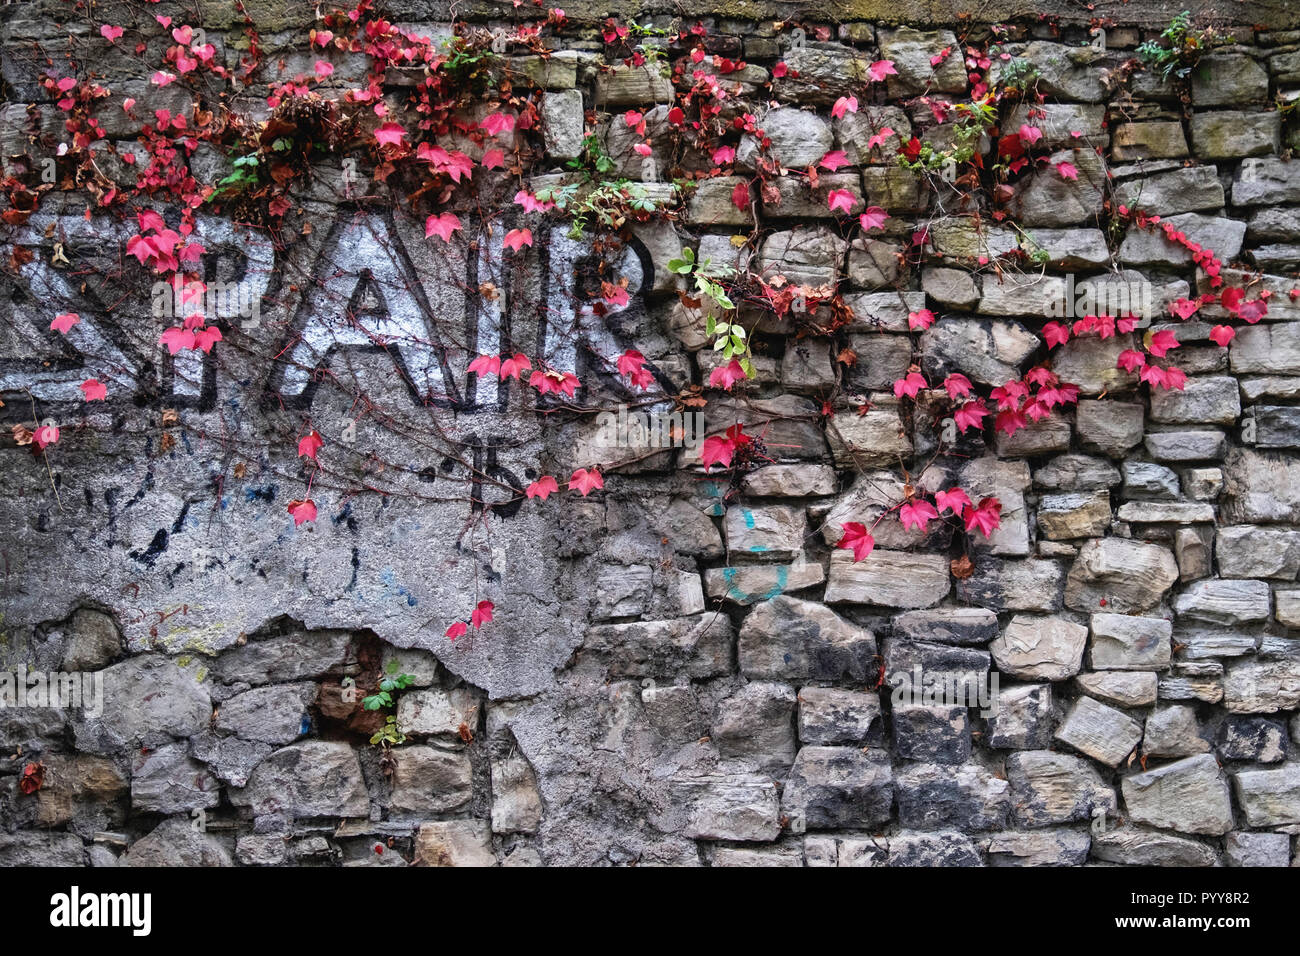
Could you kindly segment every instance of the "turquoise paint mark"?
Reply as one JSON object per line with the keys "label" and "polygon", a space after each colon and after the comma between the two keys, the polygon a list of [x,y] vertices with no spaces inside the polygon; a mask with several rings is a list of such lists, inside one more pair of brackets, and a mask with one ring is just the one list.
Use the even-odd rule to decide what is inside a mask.
{"label": "turquoise paint mark", "polygon": [[788,582],[789,567],[782,565],[776,568],[776,584],[763,595],[762,600],[769,600],[783,593]]}
{"label": "turquoise paint mark", "polygon": [[752,531],[755,527],[755,519],[753,513],[746,508],[743,513],[746,527]]}
{"label": "turquoise paint mark", "polygon": [[720,487],[715,482],[708,482],[704,487],[704,492],[711,498],[720,499],[711,505],[709,509],[710,516],[721,516],[726,513],[722,501],[724,495]]}
{"label": "turquoise paint mark", "polygon": [[385,568],[381,573],[381,580],[384,585],[389,588],[396,591],[399,596],[406,598],[406,602],[409,606],[413,607],[418,605],[418,599],[405,587],[397,583],[395,577],[394,573],[391,568]]}

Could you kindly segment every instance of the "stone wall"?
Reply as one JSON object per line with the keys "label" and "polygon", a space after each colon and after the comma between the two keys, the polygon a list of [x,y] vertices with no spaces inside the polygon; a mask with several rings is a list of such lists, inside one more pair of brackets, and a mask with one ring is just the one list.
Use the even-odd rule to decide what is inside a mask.
{"label": "stone wall", "polygon": [[[7,173],[35,185],[50,159],[58,177],[31,215],[3,218],[0,669],[15,675],[76,675],[103,707],[0,707],[0,863],[127,864],[1290,865],[1300,817],[1300,327],[1300,135],[1291,109],[1300,93],[1300,32],[1289,4],[1197,8],[1219,40],[1183,81],[1132,68],[1137,44],[1157,34],[1179,5],[1109,4],[1102,43],[1072,9],[1052,18],[1006,3],[975,24],[940,4],[844,4],[835,21],[777,30],[782,5],[698,5],[702,26],[644,65],[624,65],[600,37],[604,6],[581,3],[533,49],[515,43],[486,67],[537,103],[540,126],[519,132],[520,169],[483,170],[441,200],[462,226],[448,241],[428,238],[402,180],[377,181],[373,154],[313,156],[279,228],[267,233],[205,203],[194,220],[202,276],[259,305],[253,316],[224,316],[212,351],[164,349],[149,276],[125,250],[140,228],[63,158],[70,131],[40,75],[93,77],[108,91],[94,109],[105,135],[89,148],[108,179],[126,181],[150,116],[233,113],[267,121],[269,84],[314,70],[306,7],[248,4],[267,66],[251,83],[151,82],[174,5],[96,7],[95,20],[48,0],[5,7],[0,147]],[[1000,101],[1000,134],[1032,126],[1041,159],[1000,185],[991,169],[915,172],[896,162],[907,141],[947,148],[971,83],[958,31],[990,84],[1014,61],[1032,64],[1044,102]],[[667,265],[681,250],[827,295],[823,312],[775,314],[749,298],[736,317],[752,341],[754,375],[728,392],[708,385],[717,366],[701,302]],[[612,163],[665,213],[576,237],[560,214],[522,211],[511,197],[569,183],[589,132]],[[729,96],[726,118],[753,114],[771,146],[737,135],[725,170],[688,158],[667,111],[692,84],[662,73],[703,45]],[[710,436],[739,422],[761,443],[741,467],[704,469],[699,448],[603,445],[596,410],[700,413]],[[941,381],[960,372],[982,396],[1042,365],[1079,390],[1077,399],[1016,430],[957,429]],[[910,494],[954,486],[1001,502],[1000,527],[985,536],[950,521],[909,529],[893,510]],[[1155,309],[1132,330],[1049,345],[1045,326],[1085,318],[1084,293],[1118,285],[1151,297]],[[517,350],[583,383],[570,400],[465,370],[471,358]],[[1168,306],[1214,291],[1205,259],[1133,215],[1140,208],[1215,255],[1229,284],[1268,306],[1261,322],[1207,300],[1184,322]],[[387,10],[408,32],[436,37],[529,21],[485,21],[495,11],[400,3]],[[1149,385],[1116,361],[1164,329],[1175,332],[1182,388]],[[233,73],[250,44],[233,4],[202,2],[199,24]],[[388,714],[361,706],[388,672],[410,675],[392,710],[406,741],[389,749],[369,742]],[[177,160],[203,186],[233,174],[232,156],[206,140]],[[997,692],[992,702],[898,693],[905,680],[949,677]],[[532,481],[602,464],[603,489],[526,497]],[[366,56],[331,50],[326,99],[365,83]],[[741,209],[731,199],[767,156],[787,169]],[[610,365],[630,348],[644,356],[654,382],[634,390]],[[838,543],[848,522],[872,524],[877,549],[860,561]],[[444,632],[487,599],[496,618],[452,642]],[[50,422],[61,436],[41,451],[12,428]],[[383,91],[396,104],[416,80],[390,68]],[[651,167],[623,119],[644,112]],[[309,430],[322,436],[319,467],[295,451]],[[308,497],[319,517],[298,525],[285,506]],[[805,171],[836,150],[845,160],[810,183]],[[85,402],[79,382],[106,381],[106,400]],[[894,390],[910,372],[925,379],[914,398]],[[528,228],[534,245],[510,249],[506,231]],[[878,229],[858,225],[866,207],[889,213]],[[48,328],[65,311],[80,317],[65,335]],[[125,40],[101,38],[100,23],[127,26]],[[864,78],[880,60],[896,69],[879,83]],[[646,7],[661,30],[673,11]],[[174,228],[179,208],[155,202]]]}

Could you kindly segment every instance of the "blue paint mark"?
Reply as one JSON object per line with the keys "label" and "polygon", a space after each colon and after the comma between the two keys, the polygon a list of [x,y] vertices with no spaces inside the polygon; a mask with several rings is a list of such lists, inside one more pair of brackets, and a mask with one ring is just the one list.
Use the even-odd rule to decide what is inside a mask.
{"label": "blue paint mark", "polygon": [[715,482],[709,482],[704,485],[704,492],[711,498],[720,499],[711,505],[708,512],[712,516],[718,517],[725,514],[725,508],[722,501],[724,494],[721,488]]}
{"label": "blue paint mark", "polygon": [[769,600],[783,593],[788,583],[788,566],[781,565],[776,568],[776,584],[762,596],[762,600]]}
{"label": "blue paint mark", "polygon": [[418,605],[418,599],[404,586],[398,584],[395,578],[395,575],[391,568],[385,568],[381,573],[381,581],[387,587],[395,591],[400,597],[404,597],[408,606],[413,607]]}
{"label": "blue paint mark", "polygon": [[745,509],[743,515],[747,529],[752,530],[755,528],[755,519],[752,511]]}
{"label": "blue paint mark", "polygon": [[755,553],[768,551],[769,547],[765,545],[752,545],[748,550]]}
{"label": "blue paint mark", "polygon": [[311,721],[309,715],[303,714],[300,725],[299,735],[305,735],[309,733],[311,729]]}

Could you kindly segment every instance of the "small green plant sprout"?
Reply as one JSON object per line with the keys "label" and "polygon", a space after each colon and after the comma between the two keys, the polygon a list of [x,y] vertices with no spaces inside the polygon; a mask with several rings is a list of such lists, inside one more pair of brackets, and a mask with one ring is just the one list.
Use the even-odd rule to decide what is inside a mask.
{"label": "small green plant sprout", "polygon": [[400,745],[406,741],[406,736],[400,729],[395,716],[389,715],[386,719],[383,727],[370,737],[369,742],[373,745],[381,745],[385,748]]}
{"label": "small green plant sprout", "polygon": [[[729,278],[735,273],[729,266],[714,266],[708,258],[697,262],[693,248],[683,247],[679,257],[668,261],[668,269],[675,274],[694,277],[694,286],[697,294],[710,300],[718,309],[728,312],[735,309],[735,305],[719,280]],[[706,317],[706,334],[713,339],[713,348],[725,360],[737,359],[747,378],[753,378],[755,374],[750,357],[749,343],[745,329],[737,323],[725,321],[711,314]]]}
{"label": "small green plant sprout", "polygon": [[[233,159],[233,172],[217,182],[215,191],[208,196],[206,201],[210,202],[237,193],[243,192],[259,184],[259,159],[254,153]],[[289,146],[280,147],[279,143],[290,143],[283,138],[275,140],[272,148],[283,150]]]}
{"label": "small green plant sprout", "polygon": [[362,703],[365,710],[374,710],[387,709],[393,707],[395,703],[394,693],[405,689],[413,683],[415,678],[411,675],[399,672],[400,666],[396,659],[392,659],[387,666],[385,674],[380,680],[377,693],[363,698]]}
{"label": "small green plant sprout", "polygon": [[1216,35],[1212,27],[1202,31],[1192,29],[1190,12],[1183,11],[1174,17],[1157,40],[1149,40],[1141,44],[1136,51],[1139,59],[1151,72],[1159,74],[1164,81],[1174,78],[1185,81],[1196,66],[1203,52]]}

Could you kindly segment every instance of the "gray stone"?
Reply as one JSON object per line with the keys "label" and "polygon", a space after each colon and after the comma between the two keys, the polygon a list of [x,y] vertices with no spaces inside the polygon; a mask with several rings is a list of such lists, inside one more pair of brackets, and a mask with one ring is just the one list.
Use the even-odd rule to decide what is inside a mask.
{"label": "gray stone", "polygon": [[[871,60],[864,56],[856,49],[836,44],[809,43],[805,46],[786,50],[782,59],[790,69],[787,75],[774,82],[774,91],[780,99],[802,102],[830,103],[839,96],[861,88],[869,81]],[[769,119],[764,121],[763,128],[769,132]]]}
{"label": "gray stone", "polygon": [[[1213,250],[1222,261],[1226,262],[1236,257],[1241,251],[1247,225],[1242,221],[1193,213],[1185,213],[1165,218],[1161,224],[1167,223],[1186,235],[1189,241]],[[1118,253],[1119,260],[1127,265],[1178,267],[1192,262],[1192,253],[1186,248],[1167,239],[1162,228],[1147,230],[1133,224],[1129,229]]]}
{"label": "gray stone", "polygon": [[319,677],[345,661],[351,641],[349,631],[316,630],[311,632],[294,631],[287,634],[250,639],[247,644],[233,648],[221,654],[211,665],[212,672],[224,682],[260,685],[275,682],[285,682]]}
{"label": "gray stone", "polygon": [[881,751],[867,751],[854,747],[828,747],[806,746],[801,748],[790,771],[782,797],[782,810],[786,815],[802,814],[807,829],[827,829],[867,827],[889,820],[894,794],[893,778],[888,755]]}
{"label": "gray stone", "polygon": [[488,867],[496,865],[497,860],[491,844],[491,832],[487,821],[469,820],[453,820],[421,823],[415,839],[413,865],[437,867]]}
{"label": "gray stone", "polygon": [[1137,524],[1179,523],[1177,524],[1207,523],[1215,521],[1215,512],[1212,505],[1201,502],[1173,501],[1153,501],[1149,502],[1128,502],[1120,506],[1117,515],[1120,521]]}
{"label": "gray stone", "polygon": [[1300,764],[1288,763],[1279,769],[1265,770],[1246,770],[1234,774],[1234,781],[1238,802],[1243,812],[1247,825],[1254,827],[1280,826],[1300,824]]}
{"label": "gray stone", "polygon": [[[587,629],[585,647],[608,657],[610,675],[615,678],[665,676],[681,672],[697,679],[723,674],[730,670],[734,633],[728,619],[714,612],[674,619],[603,625]],[[430,733],[454,733],[462,718],[452,721],[464,709],[439,700],[430,701],[433,716],[428,724]],[[399,703],[399,717],[405,727],[409,724],[402,717],[401,708],[416,695],[406,694]]]}
{"label": "gray stone", "polygon": [[731,199],[737,185],[748,181],[741,177],[730,176],[706,179],[699,182],[687,205],[689,221],[694,225],[707,226],[744,226],[753,224],[753,210],[748,206],[744,209],[737,207]]}
{"label": "gray stone", "polygon": [[891,723],[894,751],[901,759],[960,765],[969,759],[971,750],[971,735],[966,707],[940,704],[904,703],[896,699],[891,714]]}
{"label": "gray stone", "polygon": [[1006,627],[1002,635],[990,644],[989,649],[999,671],[1014,677],[1029,680],[1062,680],[1078,673],[1087,639],[1087,628],[1059,618],[1017,615]]}
{"label": "gray stone", "polygon": [[771,233],[765,241],[761,250],[757,267],[769,281],[776,275],[784,275],[792,284],[812,288],[819,288],[833,285],[837,279],[847,246],[846,242],[827,229],[819,227]]}
{"label": "gray stone", "polygon": [[405,692],[398,700],[397,718],[400,725],[408,735],[417,736],[441,735],[449,738],[459,736],[459,728],[463,723],[474,727],[477,702],[473,694],[463,687],[445,691],[439,687]]}
{"label": "gray stone", "polygon": [[1184,759],[1150,770],[1125,777],[1122,782],[1122,790],[1129,817],[1137,823],[1194,834],[1223,835],[1233,828],[1232,804],[1227,781],[1213,756],[1203,754]]}
{"label": "gray stone", "polygon": [[1216,741],[1218,754],[1224,760],[1245,760],[1263,763],[1278,763],[1286,759],[1288,739],[1286,724],[1282,721],[1260,717],[1238,716],[1227,717],[1220,726]]}
{"label": "gray stone", "polygon": [[722,758],[746,758],[756,763],[758,767],[784,770],[794,758],[797,748],[794,721],[796,694],[789,685],[771,682],[753,681],[719,703],[711,735]]}
{"label": "gray stone", "polygon": [[1033,478],[1035,485],[1042,488],[1067,492],[1080,492],[1106,489],[1120,483],[1120,472],[1105,460],[1077,454],[1065,454],[1054,458],[1035,470]]}
{"label": "gray stone", "polygon": [[1137,377],[1117,365],[1119,354],[1134,347],[1133,334],[1121,333],[1106,339],[1090,336],[1075,337],[1053,350],[1053,369],[1062,381],[1077,385],[1082,396],[1096,396],[1102,393],[1121,393],[1137,384]]}
{"label": "gray stone", "polygon": [[73,614],[68,631],[68,640],[64,652],[62,666],[63,671],[94,671],[108,666],[120,657],[123,650],[121,636],[112,617],[102,612],[87,608],[80,608]]}
{"label": "gray stone", "polygon": [[1174,432],[1147,433],[1143,442],[1149,454],[1158,461],[1187,462],[1222,458],[1226,450],[1226,439],[1222,432],[1214,431],[1180,431]]}
{"label": "gray stone", "polygon": [[997,616],[991,610],[975,607],[951,607],[928,610],[909,611],[892,618],[893,635],[909,640],[973,646],[986,644],[999,635]]}
{"label": "gray stone", "polygon": [[895,776],[895,788],[898,801],[900,822],[903,827],[925,830],[951,827],[965,832],[995,829],[1006,826],[1010,805],[1009,785],[1007,781],[974,764],[956,766],[924,763],[906,767]]}
{"label": "gray stone", "polygon": [[[1104,161],[1091,149],[1065,149],[1053,153],[1026,181],[1025,185],[1017,187],[1013,206],[1025,227],[1060,227],[1084,225],[1101,211],[1106,174]],[[1077,168],[1076,178],[1071,180],[1060,175],[1056,168],[1061,163],[1070,163]]]}
{"label": "gray stone", "polygon": [[861,562],[855,562],[849,550],[837,549],[832,555],[828,582],[824,599],[828,603],[846,603],[869,604],[899,608],[928,608],[940,602],[950,589],[948,562],[942,555],[916,554],[877,549]]}
{"label": "gray stone", "polygon": [[1199,700],[1208,703],[1218,703],[1223,697],[1223,665],[1216,661],[1187,661],[1174,663],[1167,674],[1159,679],[1158,694],[1162,700]]}
{"label": "gray stone", "polygon": [[991,835],[987,849],[989,866],[1081,866],[1087,858],[1091,842],[1088,834],[1066,829],[1029,832],[1010,831]]}
{"label": "gray stone", "polygon": [[985,607],[996,612],[1008,611],[1051,612],[1061,610],[1066,568],[1058,561],[1032,559],[1020,560],[1007,560],[985,557],[976,561],[974,571],[970,577],[958,580],[957,587],[958,598],[965,602]]}
{"label": "gray stone", "polygon": [[1201,57],[1190,76],[1192,102],[1199,109],[1205,107],[1240,106],[1252,103],[1261,103],[1267,98],[1269,86],[1268,71],[1252,57],[1229,53],[1210,53]]}
{"label": "gray stone", "polygon": [[[857,113],[847,113],[834,121],[836,145],[844,151],[850,163],[856,165],[865,165],[869,163],[894,163],[901,145],[910,138],[912,127],[905,111],[895,106],[878,106],[862,103]],[[895,133],[869,151],[867,146],[871,139],[885,128],[892,129]]]}
{"label": "gray stone", "polygon": [[799,739],[803,744],[824,745],[852,744],[860,746],[883,743],[881,702],[877,694],[833,688],[805,687],[799,691],[798,728]]}
{"label": "gray stone", "polygon": [[698,778],[678,779],[673,784],[674,805],[683,808],[687,818],[683,834],[691,839],[753,841],[771,841],[780,834],[780,801],[775,784],[769,779],[754,775],[712,775]]}
{"label": "gray stone", "polygon": [[1180,486],[1176,473],[1168,468],[1151,462],[1133,461],[1126,461],[1121,464],[1124,478],[1123,498],[1146,500],[1178,498]]}
{"label": "gray stone", "polygon": [[114,753],[169,742],[173,738],[187,737],[206,727],[212,716],[212,706],[208,692],[191,670],[185,670],[161,655],[148,654],[130,658],[103,670],[103,714],[94,718],[85,713],[73,719],[73,725],[78,749],[93,753]]}
{"label": "gray stone", "polygon": [[1072,432],[1069,422],[1061,418],[1051,417],[1030,424],[1010,435],[1004,432],[997,432],[995,439],[995,449],[998,457],[1034,457],[1066,451],[1070,448]]}
{"label": "gray stone", "polygon": [[1006,129],[1017,130],[1023,125],[1030,125],[1039,129],[1042,134],[1038,144],[1048,149],[1076,145],[1081,137],[1086,140],[1099,138],[1104,134],[1105,106],[1050,101],[1039,104],[1017,103],[1012,109],[1005,124]]}
{"label": "gray stone", "polygon": [[1278,833],[1231,832],[1225,837],[1225,856],[1228,867],[1286,867],[1290,865],[1290,840],[1288,834]]}
{"label": "gray stone", "polygon": [[953,831],[941,831],[930,833],[913,833],[901,832],[889,837],[889,867],[967,867],[982,866],[983,862],[975,843],[964,834]]}
{"label": "gray stone", "polygon": [[1112,157],[1118,161],[1164,158],[1180,158],[1188,156],[1188,148],[1181,121],[1148,121],[1147,122],[1123,123],[1116,126],[1112,134]]}
{"label": "gray stone", "polygon": [[734,553],[743,553],[754,557],[788,560],[802,553],[804,540],[808,532],[806,516],[802,507],[770,505],[759,507],[736,506],[728,509],[723,523],[728,549]]}
{"label": "gray stone", "polygon": [[1120,711],[1087,697],[1081,697],[1076,702],[1055,734],[1055,739],[1112,768],[1117,767],[1133,750],[1142,737],[1142,724]]}
{"label": "gray stone", "polygon": [[280,745],[291,743],[310,729],[308,709],[315,701],[318,687],[314,684],[286,684],[257,688],[235,696],[222,703],[217,713],[215,727],[221,733],[232,734],[247,740]]}
{"label": "gray stone", "polygon": [[1111,612],[1126,613],[1146,610],[1158,603],[1178,578],[1178,569],[1173,555],[1167,550],[1156,545],[1115,538],[1091,540],[1083,545],[1069,573],[1066,584],[1065,603],[1076,611],[1095,612],[1104,607]]}
{"label": "gray stone", "polygon": [[583,98],[581,90],[550,91],[544,95],[539,110],[541,116],[544,141],[548,155],[557,160],[567,160],[579,158],[583,152],[585,128]]}
{"label": "gray stone", "polygon": [[1225,193],[1214,166],[1196,166],[1177,169],[1145,177],[1134,177],[1116,185],[1115,194],[1117,202],[1132,208],[1165,215],[1220,209],[1225,205]]}
{"label": "gray stone", "polygon": [[1259,452],[1248,449],[1234,449],[1227,457],[1224,468],[1225,487],[1220,506],[1225,523],[1279,522],[1300,523],[1300,460],[1273,453]]}
{"label": "gray stone", "polygon": [[1118,459],[1141,443],[1144,429],[1144,408],[1141,404],[1125,403],[1112,400],[1085,400],[1079,401],[1076,411],[1076,431],[1083,449]]}
{"label": "gray stone", "polygon": [[166,814],[187,813],[195,809],[216,807],[220,802],[220,783],[202,765],[189,758],[187,745],[179,743],[167,745],[149,753],[137,755],[133,762],[131,782],[131,802],[133,810]]}
{"label": "gray stone", "polygon": [[147,835],[134,842],[120,859],[120,865],[136,867],[222,867],[234,865],[227,849],[213,835],[192,828],[187,818],[173,817],[165,820]]}
{"label": "gray stone", "polygon": [[[904,26],[896,29],[881,29],[878,34],[880,57],[893,63],[897,74],[888,76],[888,93],[891,98],[934,92],[965,92],[967,80],[960,55],[958,41],[952,32],[947,30],[923,32]],[[944,49],[954,52],[936,64],[931,61]]]}
{"label": "gray stone", "polygon": [[641,66],[628,66],[618,65],[599,71],[596,80],[596,102],[598,106],[613,107],[630,107],[669,102],[672,98],[672,84],[670,79],[663,74],[661,66],[652,60]]}
{"label": "gray stone", "polygon": [[998,695],[996,712],[988,718],[985,743],[992,748],[1020,750],[1043,748],[1049,746],[1053,729],[1052,720],[1052,693],[1050,684],[1032,684],[1001,688]]}
{"label": "gray stone", "polygon": [[1100,670],[1123,670],[1146,671],[1162,669],[1170,664],[1172,624],[1162,619],[1109,613],[1094,613],[1091,617],[1090,659],[1093,668]]}
{"label": "gray stone", "polygon": [[1041,499],[1036,516],[1040,533],[1050,540],[1062,540],[1097,537],[1105,534],[1112,520],[1110,497],[1108,491],[1095,491],[1086,493],[1059,495],[1046,495]]}
{"label": "gray stone", "polygon": [[234,805],[250,807],[254,814],[285,814],[297,817],[355,817],[368,815],[370,803],[356,754],[347,744],[319,741],[309,741],[276,751],[255,769],[245,789],[230,792],[230,800]]}
{"label": "gray stone", "polygon": [[390,802],[392,809],[418,814],[448,812],[462,808],[468,804],[472,793],[472,771],[468,756],[462,752],[446,751],[426,746],[412,745],[396,748]]}
{"label": "gray stone", "polygon": [[921,336],[922,369],[934,382],[953,372],[961,371],[973,381],[988,385],[1001,385],[1010,379],[1019,377],[1021,363],[1039,347],[1039,339],[1018,323],[1002,321],[947,318],[938,321]]}
{"label": "gray stone", "polygon": [[1091,853],[1096,859],[1117,864],[1136,866],[1188,867],[1212,867],[1218,864],[1217,855],[1212,847],[1200,842],[1138,827],[1127,826],[1119,829],[1109,829],[1092,837]]}
{"label": "gray stone", "polygon": [[848,622],[820,603],[779,596],[759,604],[750,612],[740,630],[738,653],[740,671],[751,679],[806,680],[836,680],[849,677],[860,682],[867,677],[877,651],[875,638],[871,631]]}
{"label": "gray stone", "polygon": [[720,597],[737,604],[748,605],[767,600],[788,592],[796,592],[822,583],[825,579],[825,571],[820,563],[807,560],[801,553],[792,564],[777,564],[735,565],[728,567],[706,569],[704,578],[706,591],[710,597]]}
{"label": "gray stone", "polygon": [[1183,390],[1153,389],[1151,400],[1151,416],[1153,421],[1171,424],[1183,424],[1206,423],[1232,425],[1241,414],[1241,409],[1236,379],[1228,376],[1189,377]]}
{"label": "gray stone", "polygon": [[1300,531],[1288,529],[1249,525],[1233,525],[1217,529],[1215,540],[1215,552],[1220,574],[1228,578],[1271,578],[1294,581],[1300,573]]}
{"label": "gray stone", "polygon": [[1293,407],[1269,406],[1255,406],[1252,410],[1256,428],[1256,446],[1260,448],[1284,448],[1291,449],[1300,448],[1300,411]]}
{"label": "gray stone", "polygon": [[1256,114],[1237,111],[1205,112],[1193,113],[1190,126],[1192,146],[1195,155],[1203,159],[1233,159],[1251,156],[1271,155],[1281,150],[1281,114],[1276,111]]}
{"label": "gray stone", "polygon": [[1268,619],[1270,606],[1269,589],[1266,582],[1254,580],[1209,580],[1194,583],[1184,592],[1176,597],[1173,603],[1174,611],[1179,617],[1227,625],[1235,625]]}
{"label": "gray stone", "polygon": [[[830,124],[815,113],[795,108],[780,108],[768,112],[762,119],[762,128],[771,142],[769,152],[781,165],[791,169],[802,169],[814,165],[833,148],[833,134]],[[737,151],[737,162],[746,166],[753,166],[759,154],[757,141],[746,135]]]}
{"label": "gray stone", "polygon": [[1042,750],[1016,752],[1007,757],[1006,765],[1007,777],[1011,787],[1012,819],[1019,826],[1034,828],[1091,820],[1098,809],[1112,815],[1118,807],[1114,790],[1106,785],[1089,762],[1083,758]]}
{"label": "gray stone", "polygon": [[925,266],[922,271],[922,287],[926,295],[933,299],[941,306],[964,311],[973,310],[980,297],[980,291],[971,273],[966,270],[939,266]]}
{"label": "gray stone", "polygon": [[1201,737],[1194,708],[1187,705],[1172,705],[1157,709],[1148,716],[1145,724],[1143,740],[1143,755],[1155,757],[1185,757],[1207,752],[1210,748],[1209,742]]}
{"label": "gray stone", "polygon": [[1300,707],[1300,659],[1283,658],[1275,660],[1242,660],[1228,665],[1224,678],[1224,705],[1231,713],[1273,713]]}
{"label": "gray stone", "polygon": [[1249,206],[1294,203],[1300,202],[1300,179],[1295,174],[1295,170],[1288,161],[1273,157],[1263,158],[1250,158],[1242,161],[1232,188],[1232,203],[1237,206]]}
{"label": "gray stone", "polygon": [[1148,706],[1155,703],[1157,696],[1157,675],[1153,672],[1101,671],[1076,675],[1076,682],[1082,692],[1099,700],[1121,707],[1132,708]]}
{"label": "gray stone", "polygon": [[859,236],[850,243],[846,273],[850,283],[858,288],[877,289],[894,285],[902,273],[900,261],[903,255],[903,244]]}

